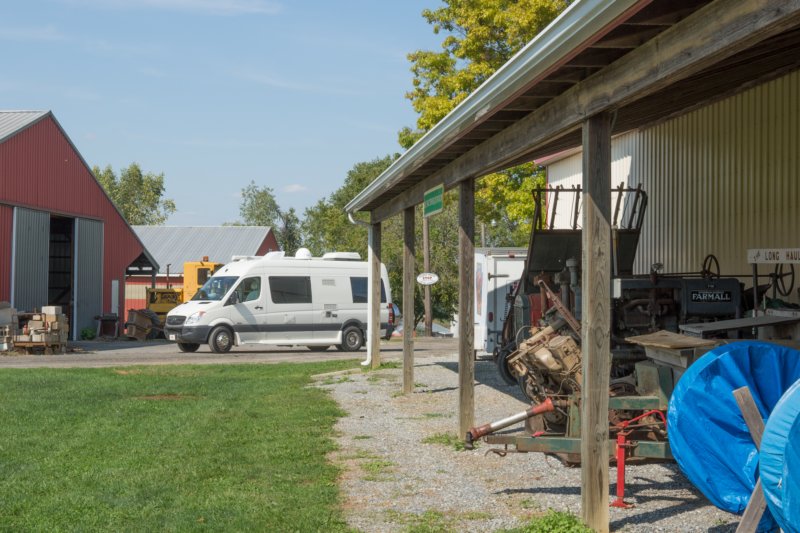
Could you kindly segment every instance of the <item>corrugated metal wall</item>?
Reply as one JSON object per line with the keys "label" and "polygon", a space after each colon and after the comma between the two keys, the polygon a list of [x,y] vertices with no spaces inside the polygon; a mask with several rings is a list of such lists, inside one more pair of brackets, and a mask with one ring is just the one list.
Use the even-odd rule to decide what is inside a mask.
{"label": "corrugated metal wall", "polygon": [[46,212],[22,208],[15,208],[14,219],[14,253],[12,278],[13,292],[12,305],[21,311],[31,311],[48,304],[48,275],[49,259],[50,215]]}
{"label": "corrugated metal wall", "polygon": [[13,207],[0,204],[0,301],[11,301],[11,285],[13,226],[13,215],[14,211]]}
{"label": "corrugated metal wall", "polygon": [[103,223],[98,221],[78,218],[75,224],[75,282],[73,287],[75,304],[74,323],[72,327],[73,339],[80,338],[80,331],[84,328],[95,328],[97,323],[94,317],[102,314],[103,308],[103,240],[104,227]]}
{"label": "corrugated metal wall", "polygon": [[[751,270],[746,261],[746,249],[762,247],[799,247],[800,205],[800,72],[793,73],[659,125],[614,139],[612,183],[642,184],[649,196],[649,205],[635,267],[636,272],[644,273],[653,262],[663,262],[666,271],[699,271],[705,256],[710,253],[717,255],[723,274],[747,274]],[[547,167],[550,185],[580,183],[580,157],[579,153]],[[631,157],[627,165],[621,164],[623,153]]]}
{"label": "corrugated metal wall", "polygon": [[667,270],[680,271],[699,270],[704,256],[712,252],[718,257],[722,271],[729,273],[749,273],[745,250],[762,247],[800,247],[798,232],[800,225],[800,157],[800,72],[795,72],[715,104],[641,132],[641,147],[633,162],[636,174],[650,194],[650,213],[637,260],[637,269],[643,272],[651,262],[661,260]]}

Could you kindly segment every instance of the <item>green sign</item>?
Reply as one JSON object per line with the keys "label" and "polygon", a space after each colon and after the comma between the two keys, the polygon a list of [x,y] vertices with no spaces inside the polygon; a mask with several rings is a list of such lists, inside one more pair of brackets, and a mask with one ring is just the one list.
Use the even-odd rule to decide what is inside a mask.
{"label": "green sign", "polygon": [[443,198],[444,186],[441,184],[424,193],[423,216],[427,217],[439,213],[443,210]]}

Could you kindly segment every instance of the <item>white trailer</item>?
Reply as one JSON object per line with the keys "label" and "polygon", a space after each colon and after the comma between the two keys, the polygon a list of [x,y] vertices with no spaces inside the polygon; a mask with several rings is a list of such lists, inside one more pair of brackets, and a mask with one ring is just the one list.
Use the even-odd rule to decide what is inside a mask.
{"label": "white trailer", "polygon": [[503,324],[507,315],[511,308],[511,296],[517,283],[521,277],[527,252],[527,248],[475,248],[475,266],[474,345],[477,351],[484,350],[492,354],[500,348]]}

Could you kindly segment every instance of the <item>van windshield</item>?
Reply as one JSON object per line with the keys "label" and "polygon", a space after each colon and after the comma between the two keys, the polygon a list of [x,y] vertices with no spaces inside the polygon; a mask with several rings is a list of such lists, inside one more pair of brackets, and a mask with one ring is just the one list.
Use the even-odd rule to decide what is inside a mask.
{"label": "van windshield", "polygon": [[222,299],[239,278],[235,276],[215,276],[208,279],[204,285],[199,289],[192,299],[194,301],[218,301]]}

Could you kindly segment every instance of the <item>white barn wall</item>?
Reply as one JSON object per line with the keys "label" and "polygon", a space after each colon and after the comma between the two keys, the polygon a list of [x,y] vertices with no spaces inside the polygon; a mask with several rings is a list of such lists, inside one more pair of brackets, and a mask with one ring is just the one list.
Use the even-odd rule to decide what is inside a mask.
{"label": "white barn wall", "polygon": [[[663,262],[666,272],[698,271],[705,256],[710,253],[717,255],[723,274],[747,274],[751,270],[746,261],[746,249],[761,247],[800,247],[800,185],[800,71],[779,78],[724,100],[655,126],[615,138],[612,145],[612,185],[623,181],[631,187],[641,183],[648,194],[649,203],[634,272],[645,273],[653,262]],[[563,185],[568,187],[581,182],[581,157],[580,152],[548,165],[549,186]]]}

